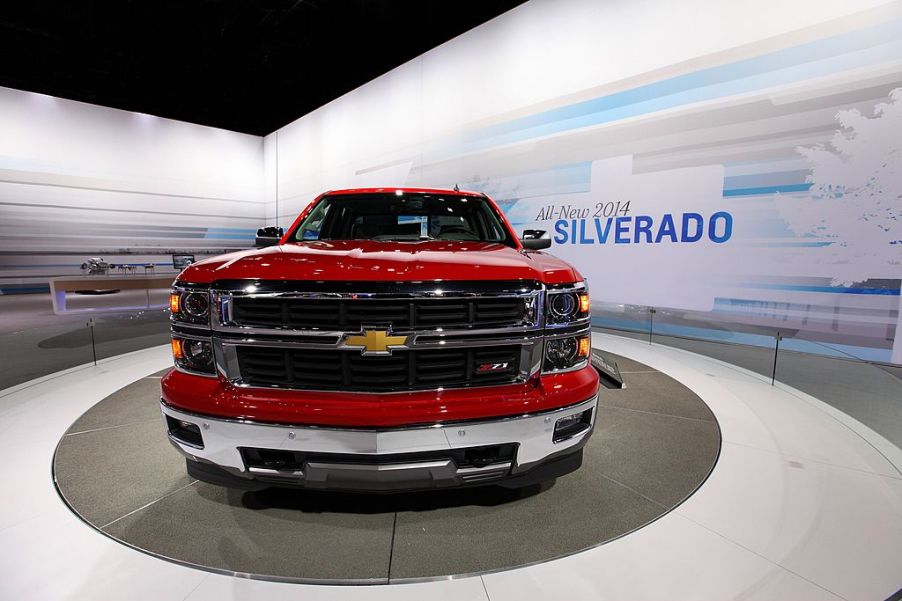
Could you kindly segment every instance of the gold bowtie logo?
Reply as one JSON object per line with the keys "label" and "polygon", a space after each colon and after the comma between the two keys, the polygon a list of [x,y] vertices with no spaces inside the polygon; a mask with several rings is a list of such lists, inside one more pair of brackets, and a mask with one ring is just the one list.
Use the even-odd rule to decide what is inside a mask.
{"label": "gold bowtie logo", "polygon": [[373,354],[391,354],[391,348],[404,347],[408,339],[408,336],[392,336],[388,330],[365,330],[359,335],[350,335],[345,338],[345,347],[360,348],[362,355]]}

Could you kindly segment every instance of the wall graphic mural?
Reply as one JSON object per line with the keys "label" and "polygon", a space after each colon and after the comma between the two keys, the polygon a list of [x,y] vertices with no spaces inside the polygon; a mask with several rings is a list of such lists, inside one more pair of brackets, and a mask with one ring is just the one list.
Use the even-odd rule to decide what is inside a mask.
{"label": "wall graphic mural", "polygon": [[[358,185],[454,185],[484,191],[498,200],[515,227],[546,229],[554,241],[552,252],[575,263],[590,280],[598,325],[644,329],[647,306],[659,308],[658,332],[772,346],[775,331],[785,334],[787,348],[902,364],[902,331],[899,326],[902,254],[902,3],[847,4],[800,2],[781,33],[750,11],[786,11],[776,3],[747,8],[699,2],[696,28],[675,39],[664,23],[682,19],[685,6],[641,5],[659,18],[637,25],[604,3],[533,1],[268,136],[267,170],[272,178],[278,154],[278,210],[268,207],[269,222],[286,222],[321,190]],[[518,63],[533,61],[535,82],[560,81],[560,87],[510,84],[475,74],[455,87],[431,86],[465,72],[498,69],[517,48]],[[648,44],[662,51],[656,68],[628,70],[623,66],[643,62]],[[580,55],[554,52],[582,35],[592,40]],[[467,97],[473,93],[486,100],[490,113]],[[571,29],[537,26],[559,19]],[[621,43],[618,54],[608,52],[612,43]]]}

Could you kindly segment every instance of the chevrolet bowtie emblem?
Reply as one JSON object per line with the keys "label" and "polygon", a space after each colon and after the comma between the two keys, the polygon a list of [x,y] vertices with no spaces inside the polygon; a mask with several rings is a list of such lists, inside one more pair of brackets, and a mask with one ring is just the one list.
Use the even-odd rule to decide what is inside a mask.
{"label": "chevrolet bowtie emblem", "polygon": [[361,355],[390,354],[393,348],[403,348],[408,340],[408,336],[394,336],[390,335],[390,330],[370,330],[364,329],[360,335],[348,335],[345,339],[345,346],[353,348],[361,348]]}

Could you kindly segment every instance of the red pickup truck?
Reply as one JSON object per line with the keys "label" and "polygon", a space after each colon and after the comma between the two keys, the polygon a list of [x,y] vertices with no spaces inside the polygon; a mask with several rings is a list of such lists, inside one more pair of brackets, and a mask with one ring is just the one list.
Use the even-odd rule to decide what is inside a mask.
{"label": "red pickup truck", "polygon": [[258,231],[257,248],[203,260],[186,268],[177,278],[170,299],[174,368],[162,380],[162,412],[169,440],[187,459],[188,474],[202,481],[251,490],[277,485],[362,491],[395,491],[486,484],[520,487],[561,476],[581,466],[583,448],[593,430],[599,379],[590,362],[590,306],[587,285],[574,267],[541,251],[551,243],[541,230],[526,230],[519,239],[495,203],[483,194],[453,190],[392,188],[331,191],[316,198],[281,237],[272,227]]}

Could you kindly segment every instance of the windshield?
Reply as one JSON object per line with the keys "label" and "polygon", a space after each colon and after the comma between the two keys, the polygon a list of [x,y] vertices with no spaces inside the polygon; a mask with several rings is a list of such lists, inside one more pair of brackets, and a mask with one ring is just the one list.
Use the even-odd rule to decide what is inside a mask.
{"label": "windshield", "polygon": [[380,193],[330,196],[321,199],[292,235],[293,241],[336,240],[419,241],[426,240],[447,240],[493,242],[515,245],[506,228],[487,200],[481,198],[452,195]]}

